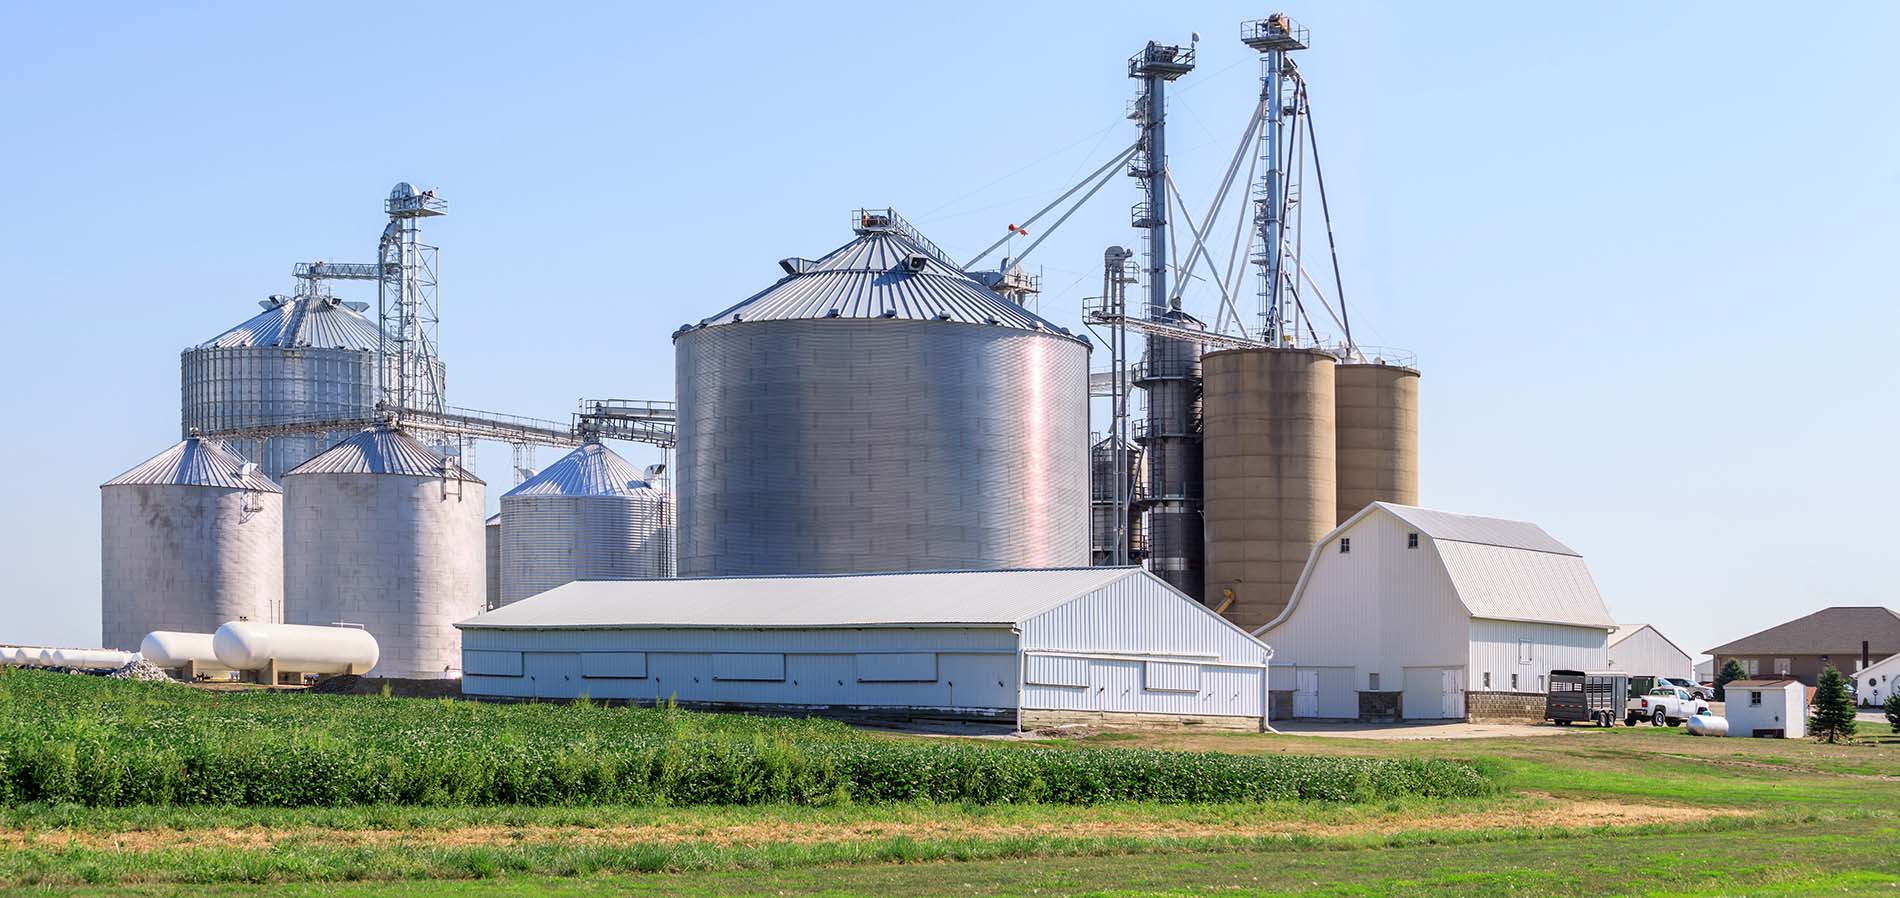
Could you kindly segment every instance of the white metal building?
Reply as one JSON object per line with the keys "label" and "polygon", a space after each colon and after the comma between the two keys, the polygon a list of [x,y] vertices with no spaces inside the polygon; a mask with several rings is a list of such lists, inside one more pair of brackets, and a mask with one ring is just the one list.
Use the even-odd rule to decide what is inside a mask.
{"label": "white metal building", "polygon": [[1696,674],[1696,666],[1691,655],[1680,648],[1652,625],[1642,624],[1626,624],[1619,626],[1609,635],[1607,669],[1637,675],[1693,679]]}
{"label": "white metal building", "polygon": [[1268,647],[1143,569],[1069,568],[1064,569],[619,581],[576,581],[462,622],[465,694],[484,696],[661,700],[713,706],[791,708],[847,713],[948,715],[1011,720],[1032,727],[1084,720],[1160,720],[1253,730],[1263,723]]}
{"label": "white metal building", "polygon": [[1791,678],[1733,680],[1724,686],[1725,699],[1724,706],[1729,736],[1749,737],[1758,735],[1788,738],[1804,738],[1807,731],[1807,687],[1798,680]]}
{"label": "white metal building", "polygon": [[1900,686],[1900,653],[1874,663],[1852,675],[1856,685],[1856,702],[1861,705],[1880,707]]}
{"label": "white metal building", "polygon": [[1258,633],[1274,648],[1271,688],[1282,712],[1295,717],[1348,718],[1388,716],[1422,719],[1541,717],[1549,672],[1554,669],[1600,670],[1606,666],[1606,638],[1614,624],[1581,556],[1533,524],[1376,502],[1354,515],[1315,546],[1286,610]]}

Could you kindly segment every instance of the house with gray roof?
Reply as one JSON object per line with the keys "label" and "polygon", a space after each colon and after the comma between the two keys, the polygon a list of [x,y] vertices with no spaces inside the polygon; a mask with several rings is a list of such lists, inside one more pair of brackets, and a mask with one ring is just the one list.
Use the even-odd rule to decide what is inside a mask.
{"label": "house with gray roof", "polygon": [[1849,675],[1872,663],[1900,653],[1900,613],[1882,606],[1833,606],[1709,649],[1717,675],[1731,659],[1739,663],[1748,677],[1792,677],[1809,686],[1816,686],[1820,672],[1830,665]]}
{"label": "house with gray roof", "polygon": [[1616,626],[1581,555],[1533,523],[1374,502],[1316,544],[1286,610],[1256,633],[1273,648],[1272,686],[1275,717],[1419,719],[1540,719],[1552,670],[1603,670],[1607,665],[1607,636]]}

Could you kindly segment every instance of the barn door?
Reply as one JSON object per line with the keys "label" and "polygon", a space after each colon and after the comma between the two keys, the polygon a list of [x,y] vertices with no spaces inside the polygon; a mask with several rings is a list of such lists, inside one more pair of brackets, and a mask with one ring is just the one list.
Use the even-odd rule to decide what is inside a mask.
{"label": "barn door", "polygon": [[1310,669],[1296,669],[1296,686],[1293,705],[1293,716],[1297,718],[1311,718],[1319,716],[1319,671]]}
{"label": "barn door", "polygon": [[1461,719],[1466,716],[1465,705],[1464,671],[1460,669],[1446,669],[1441,672],[1442,684],[1442,710],[1444,718]]}

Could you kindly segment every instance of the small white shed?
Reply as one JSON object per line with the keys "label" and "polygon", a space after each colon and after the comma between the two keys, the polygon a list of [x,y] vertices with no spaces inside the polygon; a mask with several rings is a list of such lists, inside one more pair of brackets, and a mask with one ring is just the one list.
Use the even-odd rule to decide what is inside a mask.
{"label": "small white shed", "polygon": [[1900,687],[1900,653],[1876,662],[1854,674],[1852,678],[1856,685],[1856,702],[1861,705],[1879,707]]}
{"label": "small white shed", "polygon": [[463,635],[464,693],[476,696],[661,701],[670,698],[689,705],[881,716],[943,716],[1007,721],[1031,728],[1070,722],[1173,724],[1252,730],[1264,725],[1269,650],[1262,642],[1138,567],[1065,569],[572,582],[457,624]]}
{"label": "small white shed", "polygon": [[1622,624],[1608,636],[1608,669],[1636,675],[1690,679],[1695,677],[1696,667],[1690,654],[1681,649],[1651,624]]}
{"label": "small white shed", "polygon": [[1807,732],[1807,687],[1798,680],[1790,678],[1752,679],[1731,681],[1724,686],[1725,700],[1725,714],[1728,724],[1728,735],[1742,737],[1765,736],[1784,738],[1803,738]]}

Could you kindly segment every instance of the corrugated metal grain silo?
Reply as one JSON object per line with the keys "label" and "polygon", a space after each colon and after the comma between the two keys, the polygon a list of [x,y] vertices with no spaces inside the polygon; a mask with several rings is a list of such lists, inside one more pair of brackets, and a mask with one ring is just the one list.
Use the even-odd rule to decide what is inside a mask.
{"label": "corrugated metal grain silo", "polygon": [[499,512],[488,517],[485,523],[485,566],[486,572],[485,607],[490,610],[501,606],[501,516]]}
{"label": "corrugated metal grain silo", "polygon": [[[372,414],[377,400],[376,355],[379,327],[359,311],[360,306],[329,296],[273,296],[262,302],[265,311],[181,354],[181,423],[185,431],[211,432],[294,421],[365,418]],[[279,478],[345,434],[305,434],[233,442],[233,448],[258,462],[268,477]],[[442,397],[435,396],[432,403],[439,409]]]}
{"label": "corrugated metal grain silo", "polygon": [[1337,519],[1341,523],[1376,500],[1415,507],[1419,502],[1419,372],[1413,368],[1381,363],[1339,364],[1336,369]]}
{"label": "corrugated metal grain silo", "polygon": [[[1140,447],[1128,440],[1112,434],[1093,443],[1089,454],[1091,542],[1091,564],[1097,566],[1131,563],[1142,555],[1141,516],[1137,500],[1142,470]],[[1121,520],[1120,537],[1129,550],[1125,560],[1117,561],[1117,518]],[[1117,478],[1122,480],[1120,494],[1127,504],[1118,510],[1116,483]]]}
{"label": "corrugated metal grain silo", "polygon": [[512,603],[574,580],[664,579],[673,575],[673,512],[671,496],[648,481],[641,470],[598,442],[589,441],[504,495],[500,501],[500,530],[501,604]]}
{"label": "corrugated metal grain silo", "polygon": [[397,429],[380,425],[362,431],[300,465],[285,476],[285,558],[284,623],[309,625],[356,624],[366,628],[382,648],[375,675],[399,677],[440,677],[460,672],[460,638],[452,624],[482,612],[485,600],[484,483],[454,461]]}
{"label": "corrugated metal grain silo", "polygon": [[857,238],[817,260],[786,259],[786,277],[745,301],[675,333],[678,412],[679,573],[683,576],[785,574],[1081,566],[1089,562],[1087,374],[1088,343],[989,290],[950,262],[896,217],[879,211],[856,218]]}
{"label": "corrugated metal grain silo", "polygon": [[1226,617],[1249,631],[1271,622],[1289,602],[1313,545],[1336,526],[1335,356],[1315,349],[1278,348],[1225,350],[1204,355],[1204,478],[1207,545],[1207,605],[1227,605]]}
{"label": "corrugated metal grain silo", "polygon": [[281,488],[240,455],[219,442],[193,436],[102,485],[102,645],[134,652],[147,633],[157,630],[208,632],[239,616],[261,621],[277,621],[283,598],[283,497]]}

